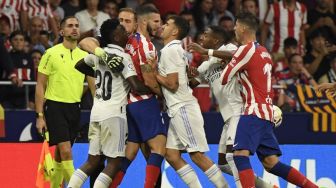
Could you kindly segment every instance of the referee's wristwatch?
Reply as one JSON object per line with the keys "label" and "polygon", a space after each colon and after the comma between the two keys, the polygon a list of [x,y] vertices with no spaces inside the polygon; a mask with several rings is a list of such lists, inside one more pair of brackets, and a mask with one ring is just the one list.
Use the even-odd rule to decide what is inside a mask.
{"label": "referee's wristwatch", "polygon": [[44,113],[42,112],[36,112],[36,118],[39,118],[44,116]]}

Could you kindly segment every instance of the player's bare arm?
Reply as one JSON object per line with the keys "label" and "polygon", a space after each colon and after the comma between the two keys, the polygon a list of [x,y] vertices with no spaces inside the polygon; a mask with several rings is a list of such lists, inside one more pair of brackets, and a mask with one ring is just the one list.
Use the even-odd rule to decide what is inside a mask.
{"label": "player's bare arm", "polygon": [[160,96],[162,96],[162,94],[160,86],[158,82],[155,77],[154,71],[151,65],[147,64],[143,64],[145,65],[140,65],[141,70],[144,81],[145,86],[149,87],[154,93]]}
{"label": "player's bare arm", "polygon": [[100,44],[98,40],[92,37],[87,37],[83,39],[78,43],[80,44],[78,44],[80,48],[90,53],[95,54],[95,49],[101,46],[100,45]]}
{"label": "player's bare arm", "polygon": [[169,90],[174,93],[176,92],[179,86],[178,75],[178,73],[170,73],[172,74],[167,74],[167,76],[163,76],[159,74],[156,75],[156,78],[157,80],[161,85]]}
{"label": "player's bare arm", "polygon": [[150,94],[152,92],[150,88],[144,85],[137,77],[138,76],[131,76],[126,79],[130,85],[132,90],[136,92],[137,94],[141,95]]}
{"label": "player's bare arm", "polygon": [[[201,54],[202,55],[209,55],[209,50],[211,50],[213,49],[206,49],[201,46],[200,45],[196,43],[193,43],[188,46],[188,50],[195,51]],[[212,55],[212,56],[217,57],[223,59],[231,59],[232,57],[232,53],[226,51],[218,50],[213,50]]]}
{"label": "player's bare arm", "polygon": [[36,112],[39,114],[36,121],[36,126],[38,130],[39,133],[42,134],[42,130],[43,128],[47,129],[46,124],[43,114],[44,95],[47,86],[48,76],[44,74],[39,72],[38,74],[36,87],[35,96],[35,102]]}

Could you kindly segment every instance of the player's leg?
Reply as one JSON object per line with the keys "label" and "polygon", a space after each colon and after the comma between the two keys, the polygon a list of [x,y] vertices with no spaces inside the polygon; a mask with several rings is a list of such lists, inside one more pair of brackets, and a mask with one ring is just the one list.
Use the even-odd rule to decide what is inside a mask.
{"label": "player's leg", "polygon": [[140,125],[139,129],[142,138],[148,144],[150,151],[147,161],[146,170],[145,187],[155,187],[157,184],[157,180],[161,173],[161,165],[164,158],[165,153],[166,149],[166,135],[167,129],[164,123],[162,115],[161,115],[159,103],[155,97],[142,101],[140,114],[136,119],[138,125]]}
{"label": "player's leg", "polygon": [[61,185],[63,181],[63,167],[61,161],[60,152],[59,154],[59,150],[56,146],[55,152],[54,165],[54,173],[52,175],[50,183],[51,188],[59,188]]}
{"label": "player's leg", "polygon": [[259,158],[262,162],[265,169],[269,172],[280,177],[281,177],[291,183],[304,188],[316,188],[319,187],[305,177],[304,175],[294,168],[285,164],[281,163],[278,158],[278,156],[282,154],[280,150],[279,145],[274,134],[272,125],[270,124],[269,124],[266,131],[265,135],[258,149],[257,148],[257,153]]}
{"label": "player's leg", "polygon": [[189,104],[182,107],[179,110],[176,114],[171,120],[173,126],[179,138],[189,154],[193,162],[202,169],[204,173],[208,176],[209,180],[217,187],[227,187],[228,185],[225,179],[217,165],[207,157],[204,153],[209,150],[205,134],[204,127],[204,121],[198,104],[197,103],[193,104]]}
{"label": "player's leg", "polygon": [[137,126],[137,122],[135,120],[133,116],[137,112],[132,110],[134,109],[129,107],[136,104],[128,104],[126,110],[127,108],[127,115],[128,133],[125,152],[125,156],[121,160],[121,165],[119,170],[115,176],[111,185],[110,188],[116,188],[122,181],[125,175],[128,168],[136,156],[140,147],[140,143],[142,143],[142,140]]}
{"label": "player's leg", "polygon": [[260,119],[256,116],[252,115],[241,115],[237,127],[235,139],[233,146],[234,155],[233,159],[238,171],[239,177],[242,187],[255,187],[255,182],[254,173],[249,159],[249,155],[254,153],[259,145],[260,142],[264,134],[265,130],[265,126],[263,123],[267,121]]}
{"label": "player's leg", "polygon": [[223,172],[227,174],[233,175],[232,174],[232,172],[228,163],[226,159],[226,147],[227,133],[228,125],[226,124],[224,124],[222,132],[219,143],[218,148],[218,166],[221,170]]}
{"label": "player's leg", "polygon": [[97,168],[101,162],[102,157],[101,156],[101,124],[97,122],[91,122],[89,126],[88,136],[89,140],[89,147],[88,158],[86,162],[79,168],[73,173],[69,182],[68,187],[77,188],[81,187],[88,177],[89,176],[94,173]]}
{"label": "player's leg", "polygon": [[176,132],[170,121],[170,124],[167,137],[167,142],[166,146],[167,148],[165,157],[168,163],[173,167],[180,177],[186,184],[189,187],[193,187],[197,188],[202,187],[198,178],[195,171],[193,169],[181,156],[180,150],[186,149],[185,148],[182,143],[179,139]]}

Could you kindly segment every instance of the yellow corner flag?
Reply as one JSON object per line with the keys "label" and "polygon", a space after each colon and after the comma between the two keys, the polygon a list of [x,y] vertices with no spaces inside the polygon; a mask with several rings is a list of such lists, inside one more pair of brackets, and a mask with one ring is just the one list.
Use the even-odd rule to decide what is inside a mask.
{"label": "yellow corner flag", "polygon": [[42,146],[42,150],[40,155],[40,159],[39,161],[37,174],[36,181],[36,187],[39,188],[44,188],[45,183],[49,181],[50,181],[50,177],[51,177],[54,170],[53,161],[53,159],[49,149],[49,145],[48,143],[49,137],[48,132],[45,132],[43,136],[44,136],[44,141]]}

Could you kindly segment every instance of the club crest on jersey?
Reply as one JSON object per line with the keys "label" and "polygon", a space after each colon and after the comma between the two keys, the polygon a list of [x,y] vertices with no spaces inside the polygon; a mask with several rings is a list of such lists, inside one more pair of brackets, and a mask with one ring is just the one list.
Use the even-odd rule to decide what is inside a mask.
{"label": "club crest on jersey", "polygon": [[128,53],[132,54],[133,57],[136,53],[134,48],[131,44],[127,44],[126,47],[126,49],[130,52]]}

